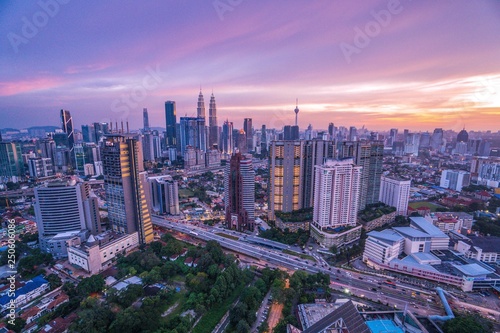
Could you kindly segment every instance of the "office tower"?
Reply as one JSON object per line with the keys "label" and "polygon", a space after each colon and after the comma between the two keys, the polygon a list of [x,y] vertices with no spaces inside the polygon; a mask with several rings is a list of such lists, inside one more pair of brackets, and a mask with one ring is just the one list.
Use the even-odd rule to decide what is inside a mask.
{"label": "office tower", "polygon": [[238,149],[240,153],[244,154],[248,152],[248,148],[247,145],[248,141],[247,140],[247,136],[244,130],[242,129],[241,128],[238,132],[238,136],[236,138],[236,146]]}
{"label": "office tower", "polygon": [[227,228],[243,231],[247,230],[254,231],[255,219],[254,213],[255,211],[255,173],[252,164],[252,160],[250,156],[246,156],[238,152],[232,155],[229,163],[226,167],[224,175],[225,193],[224,197],[225,205],[225,221]]}
{"label": "office tower", "polygon": [[420,144],[420,134],[418,133],[407,133],[405,132],[406,139],[405,140],[404,153],[406,154],[410,154],[416,156],[418,155],[418,152]]}
{"label": "office tower", "polygon": [[205,155],[205,167],[209,168],[216,167],[220,167],[221,163],[221,153],[219,149],[213,148],[209,149],[208,149]]}
{"label": "office tower", "polygon": [[[341,160],[328,160],[322,165],[315,166],[315,178],[313,216],[313,221],[311,224],[311,236],[321,243],[327,246],[340,246],[353,241],[359,238],[361,226],[356,227],[357,216],[360,195],[362,167],[355,165],[353,159],[345,159]],[[349,229],[344,232],[347,227]]]}
{"label": "office tower", "polygon": [[178,182],[173,180],[171,176],[161,176],[157,177],[152,177],[148,178],[148,182],[151,193],[151,200],[152,210],[157,214],[162,214],[179,215],[180,213],[179,205],[178,186]]}
{"label": "office tower", "polygon": [[243,127],[245,134],[247,151],[252,151],[254,150],[253,143],[253,137],[252,122],[252,118],[244,118],[244,127]]}
{"label": "office tower", "polygon": [[275,211],[290,212],[302,208],[302,181],[303,173],[301,172],[303,168],[302,151],[303,141],[275,141],[271,142],[269,149],[269,220],[275,220]]}
{"label": "office tower", "polygon": [[406,143],[408,139],[409,131],[408,129],[404,129],[403,136],[403,142],[405,142]]}
{"label": "office tower", "polygon": [[291,127],[291,125],[285,125],[283,129],[283,140],[292,140]]}
{"label": "office tower", "polygon": [[92,142],[96,142],[95,135],[94,125],[92,124],[90,125],[83,125],[81,126],[82,130],[83,142],[87,142],[85,143]]}
{"label": "office tower", "polygon": [[205,111],[204,98],[201,89],[198,97],[197,106],[197,117],[205,119]]}
{"label": "office tower", "polygon": [[90,185],[87,183],[77,183],[73,180],[68,182],[64,181],[58,181],[49,183],[41,187],[35,188],[35,212],[40,243],[40,249],[45,252],[51,253],[54,257],[58,258],[67,256],[66,241],[75,236],[85,237],[88,229],[93,235],[101,232],[100,221],[97,198],[90,195]]}
{"label": "office tower", "polygon": [[296,108],[294,109],[295,117],[295,126],[299,127],[298,126],[298,115],[299,111],[298,104],[298,99],[296,99]]}
{"label": "office tower", "polygon": [[166,101],[165,104],[166,131],[166,143],[167,147],[176,147],[177,143],[176,119],[176,105],[175,101]]}
{"label": "office tower", "polygon": [[351,141],[356,141],[357,139],[357,131],[356,127],[352,126],[349,129],[349,135],[348,140]]}
{"label": "office tower", "polygon": [[411,181],[395,177],[386,176],[382,176],[381,180],[379,200],[387,205],[391,206],[396,208],[397,214],[405,216],[407,215],[408,205],[410,195],[410,191]]}
{"label": "office tower", "polygon": [[161,139],[158,131],[157,130],[153,130],[152,132],[153,152],[153,156],[155,160],[161,157],[162,150],[161,147]]}
{"label": "office tower", "polygon": [[47,138],[39,140],[36,141],[36,151],[38,156],[44,158],[49,158],[52,160],[52,164],[54,165],[54,161],[56,146],[55,141],[51,139]]}
{"label": "office tower", "polygon": [[96,143],[99,143],[105,134],[108,134],[109,130],[108,125],[107,123],[101,123],[95,122],[94,124],[93,122],[95,144]]}
{"label": "office tower", "polygon": [[329,123],[328,128],[328,133],[329,137],[328,138],[329,140],[333,140],[335,137],[335,130],[334,123]]}
{"label": "office tower", "polygon": [[301,193],[302,191],[301,199],[302,201],[301,208],[305,208],[312,207],[314,203],[315,167],[317,165],[322,165],[326,160],[335,158],[335,142],[332,140],[320,140],[317,139],[313,140],[308,140],[303,142],[301,155],[302,161],[302,180]]}
{"label": "office tower", "polygon": [[421,133],[420,137],[420,141],[419,148],[428,148],[430,145],[431,140],[431,136],[429,132],[423,132],[425,133]]}
{"label": "office tower", "polygon": [[73,167],[75,164],[73,158],[73,148],[75,141],[74,135],[74,131],[72,119],[70,112],[67,110],[62,110],[60,111],[61,117],[62,129],[63,131],[66,135],[68,140],[67,143],[68,143],[67,147],[69,148]]}
{"label": "office tower", "polygon": [[144,188],[147,174],[144,170],[141,144],[138,140],[137,136],[130,134],[110,134],[105,137],[104,145],[102,151],[102,157],[104,176],[104,184],[108,209],[108,218],[113,231],[130,234],[138,231],[140,243],[150,243],[153,239],[153,229],[150,215],[148,210],[145,192]]}
{"label": "office tower", "polygon": [[180,131],[179,135],[180,147],[180,153],[183,155],[187,146],[191,146],[199,149],[206,152],[205,118],[185,117],[180,117]]}
{"label": "office tower", "polygon": [[154,161],[155,159],[155,151],[153,134],[148,130],[148,131],[144,132],[143,136],[142,137],[142,143],[143,155],[144,161]]}
{"label": "office tower", "polygon": [[217,121],[217,114],[215,96],[214,98],[213,92],[210,99],[209,108],[209,133],[208,148],[212,148],[215,145],[219,145],[219,129]]}
{"label": "office tower", "polygon": [[397,140],[398,129],[394,128],[390,130],[388,142],[388,146],[391,147],[393,146],[394,142],[398,141]]}
{"label": "office tower", "polygon": [[83,175],[84,169],[84,165],[90,162],[86,160],[85,152],[83,147],[82,144],[75,144],[74,147],[73,152],[74,156],[73,156],[75,163],[74,167],[76,172],[81,175]]}
{"label": "office tower", "polygon": [[23,177],[25,172],[24,167],[22,156],[22,151],[20,143],[0,141],[0,177],[5,177],[11,179],[14,177]]}
{"label": "office tower", "polygon": [[433,133],[431,139],[431,145],[432,149],[436,150],[440,150],[443,142],[443,132],[442,128],[436,128]]}
{"label": "office tower", "polygon": [[263,124],[261,128],[261,155],[265,157],[266,155],[267,157],[267,136],[266,125]]}
{"label": "office tower", "polygon": [[221,143],[223,153],[231,155],[233,152],[233,123],[226,120],[224,123],[222,128]]}
{"label": "office tower", "polygon": [[468,172],[460,170],[443,170],[441,176],[440,183],[440,187],[445,188],[451,189],[455,191],[460,192],[463,187],[470,185],[471,174]]}
{"label": "office tower", "polygon": [[150,130],[149,119],[148,112],[147,108],[143,108],[143,121],[144,131],[148,131]]}
{"label": "office tower", "polygon": [[28,166],[29,172],[31,177],[35,179],[46,177],[49,177],[54,175],[54,169],[51,158],[43,158],[39,157],[37,158],[30,158],[28,161]]}
{"label": "office tower", "polygon": [[453,152],[455,154],[465,155],[467,153],[468,149],[467,142],[459,141],[461,142],[457,142],[455,148]]}
{"label": "office tower", "polygon": [[469,137],[467,132],[464,127],[463,130],[460,131],[457,136],[457,142],[468,142]]}

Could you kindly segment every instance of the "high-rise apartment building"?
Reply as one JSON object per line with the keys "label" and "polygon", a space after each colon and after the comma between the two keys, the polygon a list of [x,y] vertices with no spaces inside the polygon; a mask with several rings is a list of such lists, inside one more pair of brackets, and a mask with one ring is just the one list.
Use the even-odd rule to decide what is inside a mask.
{"label": "high-rise apartment building", "polygon": [[150,214],[148,208],[145,191],[146,173],[143,166],[142,148],[137,136],[130,134],[111,134],[106,136],[102,152],[102,158],[104,173],[104,182],[106,197],[108,208],[108,216],[110,224],[113,230],[117,232],[131,234],[135,232],[139,232],[139,241],[142,243],[150,243],[153,239],[153,229]]}
{"label": "high-rise apartment building", "polygon": [[210,99],[209,108],[209,131],[208,148],[212,148],[215,145],[219,146],[219,129],[217,121],[217,113],[215,97],[214,98],[213,92]]}
{"label": "high-rise apartment building", "polygon": [[315,165],[324,163],[325,159],[330,159],[335,157],[335,142],[316,139],[314,140],[282,140],[270,142],[269,151],[269,170],[270,174],[269,189],[269,219],[275,220],[275,211],[290,212],[300,209],[312,207],[313,203],[314,189],[314,180],[315,176],[314,169]]}
{"label": "high-rise apartment building", "polygon": [[51,182],[44,186],[35,189],[35,212],[39,236],[41,250],[52,254],[57,258],[67,256],[66,241],[71,238],[77,235],[83,238],[89,232],[93,234],[99,234],[101,230],[97,198],[90,195],[90,185],[87,183],[77,183],[73,180],[68,182],[64,181]]}
{"label": "high-rise apartment building", "polygon": [[253,232],[255,224],[255,173],[253,169],[251,156],[246,156],[238,152],[232,155],[224,173],[225,191],[224,202],[225,200],[225,223],[228,228],[240,231],[248,230]]}
{"label": "high-rise apartment building", "polygon": [[383,152],[383,143],[378,141],[373,142],[359,141],[354,142],[350,141],[346,141],[341,143],[339,150],[339,158],[353,158],[356,165],[363,167],[362,171],[359,210],[363,210],[367,204],[372,204],[378,202],[380,187],[380,179],[382,174]]}
{"label": "high-rise apartment building", "polygon": [[319,242],[327,246],[340,246],[359,239],[361,225],[356,227],[361,185],[362,167],[355,165],[353,159],[349,158],[340,160],[328,160],[322,165],[318,165],[314,168],[316,173],[313,214],[313,221],[311,224],[311,235]]}
{"label": "high-rise apartment building", "polygon": [[460,170],[443,170],[441,176],[440,183],[440,187],[451,189],[460,192],[463,187],[470,185],[471,174],[468,172]]}
{"label": "high-rise apartment building", "polygon": [[394,177],[386,176],[382,176],[381,181],[380,193],[379,200],[387,205],[391,206],[396,208],[397,214],[405,216],[407,215],[410,192],[411,181]]}
{"label": "high-rise apartment building", "polygon": [[165,104],[166,131],[165,139],[167,147],[174,147],[177,145],[176,124],[177,120],[176,115],[176,105],[175,101],[166,101]]}

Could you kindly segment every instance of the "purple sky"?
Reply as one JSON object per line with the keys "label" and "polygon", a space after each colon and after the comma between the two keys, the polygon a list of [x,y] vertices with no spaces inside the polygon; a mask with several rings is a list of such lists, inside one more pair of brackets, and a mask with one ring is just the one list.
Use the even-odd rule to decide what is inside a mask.
{"label": "purple sky", "polygon": [[[0,20],[0,127],[27,127],[37,125],[59,125],[58,109],[69,109],[77,126],[96,121],[128,119],[132,128],[142,127],[142,107],[148,107],[151,125],[165,127],[164,100],[176,100],[178,116],[195,114],[200,84],[203,90],[208,114],[208,103],[212,88],[217,101],[219,125],[227,118],[240,128],[244,117],[253,117],[255,128],[264,123],[273,128],[294,122],[295,98],[299,99],[299,125],[304,129],[310,122],[315,128],[324,129],[330,121],[339,126],[363,126],[381,130],[395,127],[429,131],[436,127],[498,130],[500,116],[500,0],[385,1],[226,0],[154,1],[75,1],[61,0],[55,13],[46,14],[40,3],[52,4],[48,10],[53,10],[57,0],[42,0],[38,2],[18,1],[1,3]],[[381,13],[383,22],[377,23],[373,13]],[[34,31],[29,29],[33,23],[40,25]]]}

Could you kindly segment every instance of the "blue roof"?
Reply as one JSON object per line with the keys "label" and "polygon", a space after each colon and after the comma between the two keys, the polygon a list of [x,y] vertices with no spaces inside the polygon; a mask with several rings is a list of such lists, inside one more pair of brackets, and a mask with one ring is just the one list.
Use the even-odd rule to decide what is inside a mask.
{"label": "blue roof", "polygon": [[478,276],[490,274],[491,272],[479,265],[474,263],[475,264],[457,265],[452,265],[460,271],[465,275],[470,276]]}
{"label": "blue roof", "polygon": [[388,332],[393,333],[404,333],[403,329],[402,329],[395,324],[392,320],[370,320],[372,321],[367,321],[365,322],[366,324],[369,328],[372,333],[384,333]]}
{"label": "blue roof", "polygon": [[439,258],[430,253],[420,252],[416,252],[418,253],[412,253],[411,256],[422,261],[429,260],[440,260]]}
{"label": "blue roof", "polygon": [[426,219],[422,217],[410,217],[411,223],[411,224],[427,234],[432,237],[448,237],[442,231]]}
{"label": "blue roof", "polygon": [[402,236],[392,230],[387,229],[380,232],[378,231],[372,231],[368,233],[367,234],[367,235],[387,242],[394,243],[402,240],[403,238]]}
{"label": "blue roof", "polygon": [[409,237],[429,238],[431,237],[426,233],[417,229],[409,227],[394,227],[393,229],[397,232],[405,235]]}
{"label": "blue roof", "polygon": [[38,288],[43,285],[48,283],[48,281],[43,278],[42,275],[39,275],[26,282],[26,284],[20,288],[15,291],[15,296],[10,298],[7,294],[0,298],[0,305],[4,305],[8,303],[11,299],[15,299],[21,295],[27,294],[28,293]]}

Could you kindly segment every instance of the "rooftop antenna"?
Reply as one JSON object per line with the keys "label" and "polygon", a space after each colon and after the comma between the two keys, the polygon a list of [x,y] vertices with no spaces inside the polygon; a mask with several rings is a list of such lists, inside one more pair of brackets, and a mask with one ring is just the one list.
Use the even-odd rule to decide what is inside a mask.
{"label": "rooftop antenna", "polygon": [[121,120],[121,134],[125,133],[124,132],[124,127],[123,120]]}
{"label": "rooftop antenna", "polygon": [[126,121],[126,125],[127,133],[129,133],[129,123],[127,119]]}
{"label": "rooftop antenna", "polygon": [[110,119],[110,132],[113,133],[113,129],[112,122]]}

